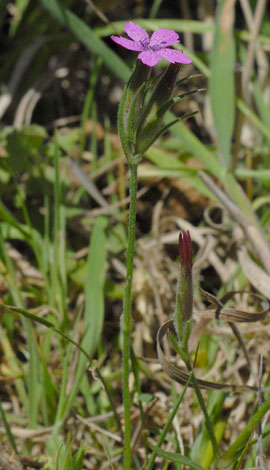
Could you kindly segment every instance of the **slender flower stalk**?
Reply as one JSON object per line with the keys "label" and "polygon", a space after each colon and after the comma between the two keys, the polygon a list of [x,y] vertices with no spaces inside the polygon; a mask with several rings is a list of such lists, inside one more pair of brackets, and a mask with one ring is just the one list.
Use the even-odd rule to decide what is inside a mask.
{"label": "slender flower stalk", "polygon": [[132,289],[133,267],[136,218],[136,204],[137,182],[137,164],[132,164],[130,167],[130,203],[129,212],[128,235],[127,260],[126,263],[127,270],[126,277],[126,284],[124,294],[123,312],[121,321],[122,343],[123,366],[122,371],[123,400],[124,408],[124,420],[125,424],[124,435],[124,460],[125,470],[131,470],[131,428],[130,409],[131,403],[129,389],[130,357],[130,342],[132,327],[132,317],[131,313],[132,307]]}

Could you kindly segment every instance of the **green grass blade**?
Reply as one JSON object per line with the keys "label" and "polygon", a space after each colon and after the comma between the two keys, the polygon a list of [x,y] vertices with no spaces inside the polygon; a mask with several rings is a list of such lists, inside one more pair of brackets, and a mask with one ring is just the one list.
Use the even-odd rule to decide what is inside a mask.
{"label": "green grass blade", "polygon": [[[225,396],[226,396],[224,392],[220,392],[212,391],[209,395],[207,406],[207,408],[211,421],[212,421],[214,433],[218,444],[220,444],[226,425],[226,421],[223,419],[222,414]],[[214,456],[212,444],[209,438],[208,432],[205,425],[203,425],[200,430],[197,436],[194,444],[192,448],[191,455],[192,460],[196,462],[201,464],[205,470],[209,468],[213,460]]]}
{"label": "green grass blade", "polygon": [[261,169],[256,170],[244,168],[237,168],[235,172],[236,176],[240,179],[254,178],[255,179],[265,181],[270,181],[270,170],[264,169],[259,170]]}
{"label": "green grass blade", "polygon": [[167,422],[163,428],[159,437],[157,444],[157,445],[154,450],[152,447],[153,452],[150,458],[146,467],[146,470],[152,470],[154,464],[155,458],[158,453],[157,449],[161,450],[160,448],[164,441],[172,423],[174,418],[183,399],[186,391],[191,381],[191,375],[190,375],[180,395],[176,401],[168,419]]}
{"label": "green grass blade", "polygon": [[[158,30],[162,28],[175,30],[177,32],[190,32],[196,34],[202,34],[215,31],[215,27],[213,24],[201,21],[187,20],[160,19],[143,19],[139,18],[137,19],[133,19],[132,21],[148,31],[154,31]],[[122,21],[108,23],[107,25],[95,28],[95,32],[99,37],[110,36],[108,35],[123,33],[124,31],[124,22]]]}
{"label": "green grass blade", "polygon": [[200,465],[194,462],[187,457],[177,454],[179,453],[174,453],[165,451],[158,447],[151,444],[149,444],[149,446],[156,454],[161,456],[172,462],[176,463],[177,464],[181,464],[186,466],[192,470],[205,470]]}
{"label": "green grass blade", "polygon": [[5,331],[0,325],[0,336],[1,348],[4,356],[11,375],[15,376],[14,383],[19,397],[22,404],[24,408],[27,408],[27,396],[24,382],[23,377],[23,373],[22,369],[13,349],[10,341]]}
{"label": "green grass blade", "polygon": [[36,335],[34,330],[30,321],[26,319],[24,322],[24,326],[26,330],[27,336],[27,340],[29,355],[29,373],[28,384],[29,402],[28,406],[29,422],[29,427],[34,429],[37,427],[38,421],[40,401],[41,397],[40,366],[41,361],[39,351],[36,342]]}
{"label": "green grass blade", "polygon": [[92,52],[102,59],[107,66],[120,78],[127,81],[130,75],[130,71],[126,64],[103,42],[91,28],[67,8],[60,3],[62,2],[55,0],[41,0],[43,7],[48,10],[53,17],[60,23],[71,31],[74,36]]}
{"label": "green grass blade", "polygon": [[150,18],[154,18],[158,12],[159,9],[163,0],[154,0],[150,11],[149,16]]}
{"label": "green grass blade", "polygon": [[15,218],[5,206],[2,202],[1,200],[0,202],[0,218],[1,222],[2,220],[8,223],[11,227],[15,227],[21,234],[25,239],[27,241],[29,241],[30,237],[28,227],[18,223]]}
{"label": "green grass blade", "polygon": [[92,61],[93,70],[90,77],[89,86],[86,97],[83,109],[81,123],[80,147],[80,154],[84,150],[87,137],[86,125],[89,117],[91,108],[93,108],[95,95],[95,89],[100,75],[100,71],[102,63],[102,61],[99,57],[98,59]]}
{"label": "green grass blade", "polygon": [[[252,37],[252,31],[243,30],[240,30],[236,31],[236,38],[248,43],[251,41]],[[259,44],[268,46],[269,48],[270,44],[270,38],[268,33],[268,35],[264,34],[260,34],[257,36],[257,40]]]}
{"label": "green grass blade", "polygon": [[223,183],[226,189],[227,194],[235,201],[239,209],[245,214],[255,227],[257,227],[263,239],[262,231],[259,220],[257,219],[256,215],[252,209],[251,204],[243,189],[240,185],[235,178],[233,173],[230,171],[225,171],[223,177]]}
{"label": "green grass blade", "polygon": [[[21,380],[16,380],[17,389],[25,405],[28,409],[29,423],[29,428],[35,428],[38,421],[38,410],[40,401],[39,364],[39,352],[36,343],[35,334],[28,319],[24,318],[22,322],[26,333],[27,344],[29,355],[29,373],[27,382],[28,388],[28,397],[26,397],[24,387]],[[6,267],[8,271],[7,280],[11,294],[15,303],[22,306],[23,302],[21,293],[17,286],[16,277],[11,259],[10,259],[3,242],[1,232],[0,235],[0,254],[4,255]],[[17,369],[16,365],[17,361],[16,355],[12,353],[12,366]],[[0,307],[2,307],[1,303]]]}
{"label": "green grass blade", "polygon": [[[205,145],[201,143],[199,139],[183,124],[183,123],[179,122],[171,128],[171,132],[180,139],[181,144],[185,149],[193,155],[206,166],[211,173],[219,179],[222,180],[222,169],[219,163],[213,154],[209,151]],[[167,113],[168,118],[167,119],[173,117],[172,113]]]}
{"label": "green grass blade", "polygon": [[83,353],[86,359],[87,360],[91,362],[91,358],[87,352],[71,338],[54,326],[54,324],[50,321],[38,316],[31,313],[25,309],[8,305],[6,305],[1,302],[0,303],[0,312],[1,314],[1,309],[4,311],[8,311],[12,313],[16,313],[20,314],[28,319],[32,320],[45,326],[52,329],[63,338],[74,345],[75,346]]}
{"label": "green grass blade", "polygon": [[231,142],[234,124],[235,114],[235,97],[234,76],[235,54],[235,46],[232,28],[233,28],[233,4],[229,9],[225,0],[220,0],[217,15],[218,15],[216,32],[214,40],[214,45],[211,57],[211,73],[209,85],[210,98],[214,121],[218,139],[219,153],[220,161],[223,167],[227,169],[231,167]]}
{"label": "green grass blade", "polygon": [[263,92],[262,88],[257,80],[254,79],[253,84],[253,89],[254,97],[258,111],[259,114],[262,121],[265,126],[269,129],[270,125],[270,101],[269,96],[265,96]]}
{"label": "green grass blade", "polygon": [[191,184],[195,188],[211,200],[217,201],[216,197],[213,194],[202,182],[193,170],[193,169],[189,170],[189,169],[184,170],[172,169],[160,168],[157,166],[144,165],[139,169],[138,176],[138,180],[144,180],[148,178],[155,178],[158,180],[165,178],[176,178],[183,179]]}
{"label": "green grass blade", "polygon": [[0,416],[7,435],[9,441],[16,454],[18,455],[18,452],[15,440],[12,433],[7,420],[3,409],[1,399],[0,401]]}
{"label": "green grass blade", "polygon": [[239,98],[237,98],[236,101],[237,106],[240,111],[259,129],[269,142],[270,142],[270,130],[253,111]]}
{"label": "green grass blade", "polygon": [[246,444],[250,437],[252,432],[254,431],[270,408],[270,400],[266,400],[260,408],[254,413],[249,422],[245,428],[240,434],[238,438],[235,441],[229,448],[221,460],[235,462],[236,458],[241,452],[241,451]]}
{"label": "green grass blade", "polygon": [[[85,334],[81,343],[81,347],[87,352],[88,356],[92,356],[99,342],[103,325],[104,311],[104,282],[105,274],[104,270],[106,257],[106,243],[105,228],[107,224],[107,218],[100,217],[96,219],[93,229],[90,244],[87,266],[87,270],[85,286],[85,299],[84,328]],[[84,356],[80,355],[73,387],[70,393],[65,407],[64,414],[66,416],[71,406],[80,386],[81,378],[85,372],[88,360]]]}
{"label": "green grass blade", "polygon": [[63,200],[63,187],[60,175],[59,163],[60,161],[60,150],[58,146],[56,136],[55,137],[54,164],[55,170],[54,193],[54,229],[53,252],[53,260],[51,264],[53,299],[54,304],[59,310],[62,313],[65,324],[68,324],[67,313],[67,306],[66,302],[67,298],[67,287],[66,264],[66,249],[65,245],[66,233],[66,211],[65,204]]}
{"label": "green grass blade", "polygon": [[[59,393],[59,397],[57,405],[57,409],[55,419],[55,423],[54,432],[52,437],[48,445],[53,448],[57,445],[59,433],[61,430],[62,422],[62,418],[64,411],[66,400],[66,387],[68,382],[69,370],[69,366],[72,360],[72,355],[74,354],[73,349],[71,346],[74,345],[80,350],[91,363],[91,359],[83,349],[72,339],[70,339],[69,344],[64,348],[65,354],[62,360],[62,369],[61,384]],[[81,319],[81,308],[76,317],[75,323],[73,327],[73,334],[75,338],[78,325]]]}
{"label": "green grass blade", "polygon": [[82,346],[88,353],[91,356],[94,352],[99,342],[103,325],[104,305],[104,294],[103,290],[104,286],[104,268],[106,257],[106,245],[105,228],[107,224],[107,218],[101,217],[96,220],[91,237],[90,247],[87,265],[87,274],[85,286],[85,328],[86,334],[82,342]]}

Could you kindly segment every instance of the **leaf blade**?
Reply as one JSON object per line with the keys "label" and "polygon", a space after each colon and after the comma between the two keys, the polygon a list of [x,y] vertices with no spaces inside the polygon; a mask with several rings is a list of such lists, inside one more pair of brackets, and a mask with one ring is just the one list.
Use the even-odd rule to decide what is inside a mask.
{"label": "leaf blade", "polygon": [[219,2],[217,25],[213,50],[211,56],[210,64],[211,73],[209,81],[209,87],[210,99],[215,126],[217,134],[219,150],[219,156],[221,164],[225,169],[231,168],[231,141],[233,132],[235,116],[235,94],[234,75],[235,53],[235,45],[232,28],[234,21],[234,2],[229,2],[225,0]]}

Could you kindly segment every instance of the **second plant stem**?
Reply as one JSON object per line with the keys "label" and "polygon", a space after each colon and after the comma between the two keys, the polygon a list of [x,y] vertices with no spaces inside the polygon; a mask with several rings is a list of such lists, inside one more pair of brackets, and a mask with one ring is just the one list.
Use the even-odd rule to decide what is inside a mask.
{"label": "second plant stem", "polygon": [[124,470],[131,470],[131,422],[130,413],[131,403],[129,389],[130,357],[130,342],[132,326],[132,290],[133,268],[134,249],[135,239],[136,209],[137,179],[137,164],[130,164],[130,204],[129,211],[128,234],[127,260],[126,263],[126,284],[124,293],[123,312],[121,322],[122,350],[123,361],[122,364],[122,382],[123,394],[124,416]]}

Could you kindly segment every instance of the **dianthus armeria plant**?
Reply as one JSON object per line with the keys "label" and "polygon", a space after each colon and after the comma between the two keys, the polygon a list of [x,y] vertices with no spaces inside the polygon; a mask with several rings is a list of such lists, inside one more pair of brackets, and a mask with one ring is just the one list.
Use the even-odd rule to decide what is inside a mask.
{"label": "dianthus armeria plant", "polygon": [[[179,42],[179,35],[172,30],[162,29],[153,33],[150,38],[146,31],[132,22],[126,22],[125,31],[129,38],[114,36],[110,37],[114,42],[129,50],[139,52],[132,74],[126,86],[119,106],[118,117],[118,130],[122,146],[130,171],[130,198],[127,257],[127,272],[121,327],[123,360],[122,371],[124,416],[124,470],[131,470],[131,431],[130,408],[131,403],[129,389],[130,357],[130,341],[132,325],[132,284],[136,213],[137,171],[138,164],[146,151],[169,127],[182,118],[177,118],[168,124],[164,125],[163,121],[165,113],[182,97],[174,97],[176,83],[181,64],[191,64],[191,59],[181,51],[171,47]],[[151,77],[152,68],[163,59],[171,63],[157,79]]]}

